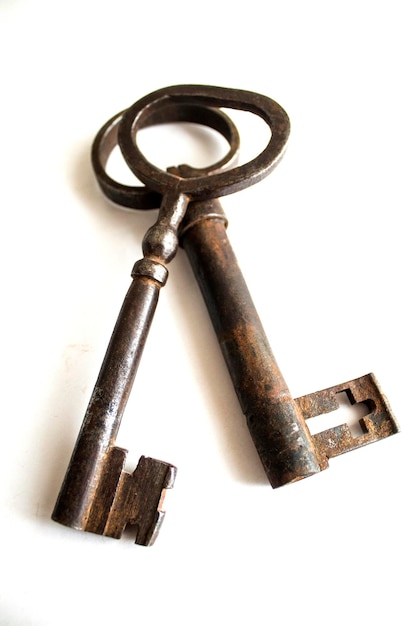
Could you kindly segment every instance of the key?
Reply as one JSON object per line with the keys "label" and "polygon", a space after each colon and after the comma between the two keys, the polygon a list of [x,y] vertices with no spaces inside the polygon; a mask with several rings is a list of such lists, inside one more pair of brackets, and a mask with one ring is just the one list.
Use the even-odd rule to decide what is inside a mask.
{"label": "key", "polygon": [[[189,258],[207,306],[243,412],[246,416],[249,429],[271,485],[275,488],[312,475],[328,467],[330,458],[386,437],[399,431],[399,426],[373,373],[297,399],[293,398],[278,367],[226,234],[227,219],[217,198],[196,200],[190,204],[180,229],[180,240]],[[355,437],[345,423],[312,436],[308,427],[307,419],[339,409],[338,394],[346,392],[351,404],[364,403],[369,412],[360,422],[362,434]],[[125,150],[125,158],[136,174],[134,155],[135,147],[126,124],[118,139],[129,145],[129,150]],[[163,188],[155,178],[139,174],[139,178],[155,193],[163,193]],[[122,204],[126,201],[114,187],[114,182],[110,180],[105,191],[106,195]],[[176,171],[186,176],[186,170],[180,166]],[[138,198],[134,208],[142,208]],[[124,188],[127,197],[131,195],[131,190]]]}
{"label": "key", "polygon": [[[217,337],[252,437],[268,478],[273,488],[310,476],[328,467],[328,459],[399,432],[398,424],[373,373],[297,399],[293,399],[277,364],[226,233],[227,221],[218,199],[210,203],[192,203],[182,224],[181,244],[186,251],[210,314]],[[346,423],[314,435],[310,434],[307,419],[339,409],[338,394],[346,392],[351,404],[364,403],[370,412],[359,421],[363,433],[355,438]]]}
{"label": "key", "polygon": [[[149,546],[155,541],[164,516],[161,509],[165,490],[173,486],[176,472],[173,465],[142,456],[135,471],[131,475],[123,470],[128,452],[114,445],[117,433],[157,302],[159,289],[165,282],[167,273],[162,264],[158,265],[153,259],[146,258],[136,264],[133,271],[133,281],[119,315],[74,451],[71,461],[52,516],[55,521],[74,528],[119,538],[127,524],[138,525],[136,543]],[[204,116],[205,123],[222,133],[230,144],[230,150],[223,160],[206,169],[207,172],[220,169],[234,158],[240,143],[235,128],[221,112],[208,110]],[[184,120],[202,123],[202,108],[190,105],[178,106],[174,104],[165,109],[162,116],[157,112],[149,117],[148,124]],[[99,147],[99,160],[107,160],[114,143],[114,135],[123,114],[117,114],[99,133],[94,145]],[[143,206],[154,206],[155,195],[142,187],[136,191]],[[105,185],[106,176],[100,183]]]}
{"label": "key", "polygon": [[[200,198],[213,198],[249,186],[268,174],[277,164],[286,141],[288,126],[286,113],[272,100],[255,94],[211,87],[183,86],[158,91],[142,99],[126,111],[114,117],[99,134],[93,148],[93,161],[105,162],[118,130],[120,147],[131,168],[140,179],[158,179],[158,189],[162,194],[157,221],[146,234],[143,241],[143,258],[135,263],[132,272],[132,282],[120,311],[74,450],[52,517],[56,521],[74,528],[119,538],[128,524],[137,526],[136,544],[151,545],[157,536],[164,515],[161,509],[165,490],[173,486],[176,470],[173,465],[142,456],[133,474],[125,473],[124,468],[127,451],[114,445],[118,430],[158,301],[160,288],[166,283],[168,272],[166,266],[175,256],[178,246],[178,230],[190,201]],[[163,172],[147,162],[136,146],[135,139],[138,130],[152,124],[180,119],[203,123],[221,132],[229,142],[230,150],[226,157],[211,167],[198,170],[181,165],[181,171]],[[271,128],[271,139],[262,153],[248,164],[224,171],[223,167],[233,159],[239,144],[237,134],[226,116],[212,104],[248,110],[262,117]],[[135,189],[134,193],[144,205],[152,203],[152,193]],[[108,180],[105,175],[100,181],[103,189]],[[123,127],[128,130],[124,132],[125,142],[120,133]],[[117,192],[123,196],[123,188],[119,186]]]}

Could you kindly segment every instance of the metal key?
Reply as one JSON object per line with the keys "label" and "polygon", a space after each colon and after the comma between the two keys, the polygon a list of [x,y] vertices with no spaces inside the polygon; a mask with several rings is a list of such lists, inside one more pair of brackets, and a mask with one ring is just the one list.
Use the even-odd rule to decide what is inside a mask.
{"label": "metal key", "polygon": [[[143,241],[143,258],[135,263],[132,273],[133,280],[125,299],[109,344],[52,517],[56,521],[75,528],[119,538],[127,524],[138,525],[136,543],[150,545],[154,541],[163,518],[161,506],[165,489],[173,486],[175,466],[143,456],[132,475],[123,470],[127,452],[114,444],[157,303],[160,289],[166,282],[168,274],[166,266],[175,256],[178,245],[178,230],[190,201],[203,198],[214,198],[251,185],[267,175],[278,162],[288,134],[288,122],[285,112],[272,100],[252,93],[211,87],[185,86],[165,89],[145,97],[126,111],[114,117],[99,134],[96,145],[100,163],[105,159],[117,131],[124,129],[124,139],[119,135],[119,144],[133,171],[142,181],[158,179],[158,191],[163,192],[157,223],[148,230]],[[230,143],[230,150],[226,157],[211,167],[200,170],[180,166],[185,173],[163,172],[147,162],[136,146],[135,139],[138,129],[157,123],[179,119],[203,123],[221,132]],[[223,167],[233,158],[238,147],[238,136],[228,119],[212,105],[248,110],[261,116],[271,128],[271,139],[262,153],[248,164],[223,172]],[[138,193],[143,202],[150,197],[146,189],[145,194]],[[105,186],[105,176],[101,183]]]}
{"label": "metal key", "polygon": [[[193,203],[182,225],[181,242],[187,253],[203,295],[249,429],[268,478],[273,488],[305,478],[328,467],[328,459],[399,432],[398,425],[373,373],[297,399],[293,399],[276,362],[227,236],[226,230],[227,222],[219,201],[213,200],[210,207],[207,203]],[[338,394],[345,391],[351,404],[364,403],[370,412],[359,421],[363,433],[355,437],[345,423],[312,436],[305,420],[339,409]]]}
{"label": "metal key", "polygon": [[[307,477],[326,468],[330,458],[398,432],[399,427],[373,373],[297,399],[293,399],[273,356],[271,349],[226,234],[227,221],[218,199],[205,199],[190,204],[181,225],[180,238],[189,258],[206,303],[242,409],[247,419],[248,426],[269,480],[274,488]],[[351,403],[364,403],[370,412],[360,422],[363,433],[355,438],[345,423],[312,436],[305,420],[339,408],[338,395],[345,391]],[[137,171],[140,163],[128,124],[132,124],[132,115],[119,134],[119,143],[124,146],[124,156],[134,172],[154,192],[163,193],[164,188],[150,169],[145,177]],[[123,205],[124,199],[111,182],[104,191],[112,199]],[[187,175],[187,170],[180,167],[175,169],[178,175]],[[133,194],[127,187],[123,189],[127,197]],[[141,208],[140,198],[135,204],[136,208]]]}

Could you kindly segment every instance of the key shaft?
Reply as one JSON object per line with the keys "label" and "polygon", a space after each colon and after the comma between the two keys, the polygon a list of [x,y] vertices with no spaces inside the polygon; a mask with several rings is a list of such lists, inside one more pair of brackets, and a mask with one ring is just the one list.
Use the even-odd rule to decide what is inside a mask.
{"label": "key shaft", "polygon": [[297,480],[315,473],[320,470],[311,436],[293,399],[277,364],[226,232],[226,219],[218,199],[207,203],[192,203],[183,226],[181,244],[185,249],[202,292],[240,403],[253,439],[268,477],[273,487]]}

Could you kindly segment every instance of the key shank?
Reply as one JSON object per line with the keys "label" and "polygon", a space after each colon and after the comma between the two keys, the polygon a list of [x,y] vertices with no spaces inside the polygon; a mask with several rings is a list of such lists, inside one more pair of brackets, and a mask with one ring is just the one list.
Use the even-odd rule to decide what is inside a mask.
{"label": "key shank", "polygon": [[213,200],[210,209],[206,203],[191,203],[182,231],[181,244],[185,249],[202,292],[238,397],[252,437],[272,486],[277,487],[313,474],[320,470],[311,435],[277,365],[260,320],[226,233],[226,220],[218,200]]}

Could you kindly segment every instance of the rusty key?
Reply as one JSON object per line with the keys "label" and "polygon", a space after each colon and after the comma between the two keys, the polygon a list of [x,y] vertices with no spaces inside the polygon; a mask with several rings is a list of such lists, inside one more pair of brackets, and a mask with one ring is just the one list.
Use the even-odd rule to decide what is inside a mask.
{"label": "rusty key", "polygon": [[[119,135],[119,144],[132,170],[142,180],[158,180],[158,190],[162,195],[157,222],[147,231],[142,245],[144,257],[135,263],[132,272],[133,279],[119,314],[52,517],[56,521],[74,528],[119,538],[127,524],[137,525],[136,543],[149,546],[157,536],[163,517],[161,507],[165,490],[173,485],[176,470],[173,465],[142,456],[134,473],[130,474],[123,470],[127,452],[114,444],[157,304],[160,289],[166,282],[168,275],[167,265],[175,256],[178,246],[178,230],[190,201],[218,197],[253,184],[268,174],[277,164],[286,141],[288,126],[286,114],[274,101],[254,93],[213,87],[183,86],[161,90],[143,98],[129,109],[115,116],[99,133],[93,148],[93,162],[103,163],[109,155],[118,130],[125,128],[124,136],[132,140],[132,146]],[[230,144],[229,154],[213,166],[199,170],[181,165],[181,172],[163,172],[146,161],[136,145],[136,134],[139,129],[153,124],[180,120],[202,123],[220,132]],[[224,167],[234,158],[239,142],[234,126],[218,108],[226,106],[250,111],[262,117],[271,128],[271,138],[263,152],[247,164],[224,171]],[[154,194],[136,189],[134,193],[144,205],[153,201]],[[99,182],[104,190],[109,180],[104,175]],[[119,186],[118,193],[123,194],[123,186]]]}
{"label": "rusty key", "polygon": [[[227,220],[218,199],[205,195],[190,204],[180,227],[180,240],[187,253],[207,306],[238,397],[252,437],[270,482],[274,488],[312,475],[326,468],[330,458],[399,432],[399,427],[373,373],[297,399],[293,399],[278,367],[226,234]],[[362,434],[355,437],[345,423],[312,436],[308,427],[307,419],[339,409],[338,394],[346,392],[351,404],[363,403],[370,412],[360,420]],[[164,193],[163,176],[157,177],[149,164],[144,167],[144,157],[138,152],[132,131],[135,112],[122,121],[118,139],[126,160],[137,177],[148,186],[148,193]],[[126,198],[134,196],[132,188],[117,188],[110,179],[102,187],[107,196],[121,204],[127,204]],[[179,176],[189,176],[189,170],[183,166],[170,169]],[[138,197],[129,206],[145,208]],[[103,174],[97,166],[96,172],[99,181]],[[146,197],[146,191],[141,187],[141,191]]]}
{"label": "rusty key", "polygon": [[[119,538],[127,524],[138,525],[136,544],[149,545],[155,540],[163,518],[162,506],[164,490],[173,486],[176,470],[173,465],[143,456],[132,475],[123,470],[127,452],[114,444],[128,397],[136,372],[157,301],[159,290],[166,280],[167,271],[151,257],[138,262],[133,269],[133,280],[120,313],[97,381],[93,392],[73,455],[53,513],[53,520],[75,528]],[[217,110],[209,111],[204,117],[204,123],[220,132],[231,145],[224,159],[203,171],[207,172],[219,170],[234,159],[239,146],[237,131],[226,116]],[[191,106],[165,108],[161,119],[157,112],[149,118],[149,124],[184,120],[202,124],[201,107]],[[98,134],[94,145],[99,147],[99,161],[106,161],[115,143],[115,134],[122,114],[117,114]],[[143,205],[155,206],[155,196],[159,205],[160,197],[142,187],[136,191]],[[102,176],[100,184],[105,185],[106,176]]]}
{"label": "rusty key", "polygon": [[[312,475],[328,467],[328,459],[399,432],[398,425],[374,375],[370,374],[297,399],[293,399],[276,362],[226,233],[227,220],[218,199],[209,203],[192,203],[182,224],[180,240],[187,253],[204,298],[250,432],[271,485],[275,488]],[[339,409],[338,394],[346,393],[351,404],[364,403],[369,413],[360,420],[361,434],[355,437],[346,423],[311,436],[307,419]]]}

